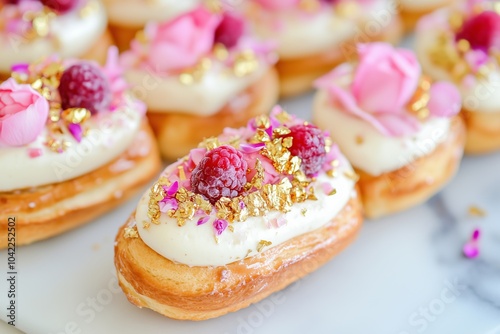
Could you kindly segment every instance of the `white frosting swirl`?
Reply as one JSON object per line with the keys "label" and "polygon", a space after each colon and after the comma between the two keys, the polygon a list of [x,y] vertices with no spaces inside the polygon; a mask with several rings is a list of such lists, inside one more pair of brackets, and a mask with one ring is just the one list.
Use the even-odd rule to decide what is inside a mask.
{"label": "white frosting swirl", "polygon": [[42,58],[56,53],[63,58],[68,58],[79,57],[89,50],[105,31],[107,24],[106,14],[103,5],[98,1],[96,1],[96,10],[85,16],[81,16],[79,8],[63,15],[59,15],[51,21],[50,34],[54,37],[40,38],[32,40],[27,40],[22,37],[17,35],[4,33],[0,34],[1,51],[0,54],[0,72],[10,73],[10,69],[13,64],[22,62],[31,63],[37,61]]}
{"label": "white frosting swirl", "polygon": [[[260,241],[264,240],[272,242],[271,248],[295,237],[320,228],[337,216],[351,198],[357,195],[354,186],[354,181],[343,174],[348,171],[353,170],[346,159],[342,158],[337,177],[331,178],[323,174],[313,183],[317,200],[294,204],[290,212],[284,213],[273,211],[262,217],[250,217],[244,222],[233,222],[234,233],[227,229],[218,237],[219,243],[215,242],[212,222],[216,219],[213,215],[204,225],[197,226],[198,217],[188,221],[184,226],[179,227],[176,220],[165,215],[161,216],[159,225],[152,225],[147,229],[143,228],[142,221],[149,221],[148,212],[149,191],[141,198],[136,213],[137,229],[142,240],[151,248],[164,257],[173,261],[191,266],[220,266],[258,254],[257,247]],[[335,195],[330,196],[326,195],[322,187],[325,182],[338,191]],[[273,227],[269,222],[278,217],[286,219],[286,224],[280,227]],[[302,209],[308,210],[303,216]],[[175,164],[168,168],[176,168]]]}
{"label": "white frosting swirl", "polygon": [[178,76],[161,76],[145,70],[135,69],[128,69],[125,74],[127,81],[134,86],[133,90],[137,97],[144,101],[147,105],[149,110],[153,110],[156,112],[174,112],[192,114],[203,116],[208,116],[216,113],[236,96],[261,78],[268,70],[270,65],[261,61],[258,69],[254,72],[248,75],[239,77],[227,72],[228,68],[221,64],[214,63],[212,67],[203,77],[200,81],[190,85],[186,85],[180,82]]}
{"label": "white frosting swirl", "polygon": [[[131,144],[140,126],[143,116],[133,108],[136,103],[131,100],[129,106],[118,110],[91,117],[85,124],[89,131],[79,144],[70,134],[64,134],[64,139],[73,145],[62,153],[56,153],[50,150],[44,143],[47,134],[46,129],[38,136],[37,140],[24,147],[0,147],[0,174],[2,178],[0,185],[0,192],[4,192],[62,182],[88,173],[108,163],[123,153]],[[33,158],[28,155],[29,149],[40,149],[43,155]]]}
{"label": "white frosting swirl", "polygon": [[103,0],[105,4],[108,14],[110,23],[116,25],[128,27],[141,27],[150,21],[161,21],[170,19],[190,10],[195,8],[198,5],[204,1],[200,0],[153,0],[149,1],[139,0]]}
{"label": "white frosting swirl", "polygon": [[400,137],[386,137],[365,121],[350,115],[338,109],[329,102],[328,93],[321,89],[315,97],[313,121],[329,131],[333,141],[337,143],[344,154],[355,167],[374,176],[378,176],[384,173],[393,171],[411,163],[420,157],[430,154],[441,143],[447,138],[451,122],[449,118],[432,118],[421,124],[421,130],[411,135]]}
{"label": "white frosting swirl", "polygon": [[430,51],[439,43],[438,39],[443,28],[443,22],[447,23],[447,18],[450,14],[449,10],[445,9],[429,14],[434,16],[435,27],[431,20],[427,20],[426,24],[421,24],[416,33],[415,49],[424,73],[436,80],[444,80],[454,82],[460,90],[464,108],[470,111],[500,113],[500,67],[498,63],[488,72],[484,78],[478,79],[471,75],[468,80],[464,80],[458,84],[454,80],[451,74],[442,67],[438,66],[431,60]]}

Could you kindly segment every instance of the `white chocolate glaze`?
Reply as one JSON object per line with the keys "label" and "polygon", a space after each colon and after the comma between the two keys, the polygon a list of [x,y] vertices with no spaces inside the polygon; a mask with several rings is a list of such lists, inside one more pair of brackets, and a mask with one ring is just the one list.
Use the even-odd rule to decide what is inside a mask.
{"label": "white chocolate glaze", "polygon": [[[257,255],[257,246],[261,240],[272,241],[272,248],[295,237],[320,228],[333,219],[344,207],[351,197],[356,196],[353,180],[345,176],[344,172],[353,170],[348,162],[343,158],[338,169],[338,177],[330,178],[322,173],[314,184],[317,201],[308,200],[302,203],[294,204],[290,212],[285,214],[277,211],[270,212],[264,217],[251,217],[244,222],[233,222],[234,232],[227,230],[219,236],[219,243],[215,242],[212,222],[216,219],[213,215],[206,224],[196,226],[199,217],[188,221],[184,226],[179,227],[176,220],[165,215],[160,218],[160,225],[153,225],[146,229],[142,226],[142,221],[149,221],[148,212],[149,190],[140,200],[135,217],[139,234],[142,240],[150,247],[164,257],[173,261],[191,266],[220,266],[252,256]],[[330,196],[326,195],[322,188],[322,183],[327,183],[337,190],[337,194]],[[278,228],[270,226],[270,221],[279,217],[286,219],[286,224]],[[307,209],[305,216],[301,213],[303,209]],[[177,168],[175,163],[168,168]]]}
{"label": "white chocolate glaze", "polygon": [[56,53],[63,58],[76,58],[82,55],[90,49],[98,40],[105,31],[107,24],[106,14],[103,5],[98,1],[96,9],[90,15],[82,17],[78,9],[72,11],[66,14],[58,16],[51,21],[50,31],[53,37],[39,38],[32,40],[27,40],[20,36],[13,34],[0,34],[1,51],[0,54],[0,72],[10,73],[10,69],[13,64],[25,62],[30,63],[37,61],[42,58]]}
{"label": "white chocolate glaze", "polygon": [[[47,133],[45,129],[35,141],[26,146],[20,147],[0,147],[0,173],[2,177],[0,184],[0,192],[9,191],[52,184],[72,179],[94,170],[113,160],[124,152],[132,143],[142,121],[142,115],[131,106],[92,117],[84,124],[89,127],[89,132],[79,144],[70,134],[65,134],[65,139],[73,145],[62,153],[55,153],[43,144]],[[32,159],[28,153],[29,148],[42,149],[42,155]]]}
{"label": "white chocolate glaze", "polygon": [[127,27],[141,27],[150,21],[158,21],[167,20],[195,8],[198,4],[202,3],[202,0],[152,0],[148,1],[140,0],[104,0],[105,5],[108,13],[110,23],[115,25]]}
{"label": "white chocolate glaze", "polygon": [[315,97],[313,111],[313,119],[315,123],[330,131],[330,135],[351,163],[357,168],[374,176],[378,176],[384,173],[393,171],[410,164],[420,157],[430,154],[441,143],[446,139],[450,128],[450,118],[433,118],[421,124],[421,129],[413,135],[401,137],[387,137],[382,134],[366,121],[359,119],[340,110],[331,104],[326,91],[320,90]]}
{"label": "white chocolate glaze", "polygon": [[261,61],[258,69],[254,72],[243,77],[239,77],[227,72],[229,68],[215,64],[204,76],[200,81],[190,85],[186,85],[180,82],[178,76],[160,76],[150,71],[138,69],[128,69],[125,74],[126,79],[134,86],[133,90],[137,97],[144,101],[147,105],[149,110],[153,110],[156,112],[174,112],[207,116],[215,114],[223,107],[235,97],[261,78],[268,70],[271,66]]}
{"label": "white chocolate glaze", "polygon": [[[483,112],[500,112],[500,67],[498,62],[493,69],[482,79],[477,79],[471,74],[467,80],[464,80],[457,85],[461,93],[464,108],[470,111]],[[430,15],[436,16],[436,26],[420,26],[416,33],[416,40],[415,49],[423,70],[423,72],[427,74],[436,80],[454,81],[451,75],[445,69],[434,64],[429,55],[429,50],[433,49],[436,44],[439,33],[436,32],[443,29],[442,20],[446,20],[449,14],[448,10],[440,10]]]}

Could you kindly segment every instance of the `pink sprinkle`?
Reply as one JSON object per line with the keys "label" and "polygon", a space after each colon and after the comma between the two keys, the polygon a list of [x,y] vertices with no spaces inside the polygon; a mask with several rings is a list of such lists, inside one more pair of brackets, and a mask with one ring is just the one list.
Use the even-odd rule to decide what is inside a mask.
{"label": "pink sprinkle", "polygon": [[165,192],[166,192],[167,196],[172,197],[176,194],[179,188],[179,183],[180,182],[176,181],[169,186],[168,187],[166,186],[163,187]]}
{"label": "pink sprinkle", "polygon": [[77,142],[81,142],[82,138],[83,131],[80,124],[71,123],[68,125],[68,129],[69,131],[73,136]]}
{"label": "pink sprinkle", "polygon": [[42,149],[38,148],[29,148],[28,150],[28,154],[30,158],[36,158],[42,155]]}
{"label": "pink sprinkle", "polygon": [[264,143],[255,143],[253,144],[241,144],[240,147],[241,151],[248,154],[254,153],[259,151],[266,146],[265,145]]}
{"label": "pink sprinkle", "polygon": [[479,248],[480,229],[475,229],[472,234],[471,239],[464,245],[463,249],[463,253],[467,258],[471,258],[472,259],[478,257],[480,253]]}
{"label": "pink sprinkle", "polygon": [[287,221],[284,217],[277,217],[279,218],[274,218],[269,221],[268,222],[268,228],[279,228],[285,225],[286,225]]}
{"label": "pink sprinkle", "polygon": [[200,218],[197,223],[197,226],[205,224],[210,218],[209,216],[205,216],[205,217]]}
{"label": "pink sprinkle", "polygon": [[227,227],[228,226],[228,222],[225,220],[221,219],[218,219],[213,222],[213,225],[216,236],[220,236]]}

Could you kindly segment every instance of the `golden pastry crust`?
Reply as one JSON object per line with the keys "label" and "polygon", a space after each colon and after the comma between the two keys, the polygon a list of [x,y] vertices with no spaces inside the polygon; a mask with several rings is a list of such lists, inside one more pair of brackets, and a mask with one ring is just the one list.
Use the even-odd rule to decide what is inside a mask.
{"label": "golden pastry crust", "polygon": [[144,147],[149,146],[148,154],[144,155],[133,145],[118,158],[94,171],[73,179],[55,184],[10,192],[0,192],[0,248],[5,248],[7,241],[7,225],[8,217],[16,217],[16,245],[23,245],[54,236],[83,224],[120,204],[140,190],[158,173],[161,165],[155,140],[151,130],[145,121],[137,136],[141,135],[140,145]]}
{"label": "golden pastry crust", "polygon": [[240,96],[247,95],[250,102],[243,110],[234,110],[229,103],[218,112],[211,116],[205,117],[172,111],[163,111],[148,110],[147,116],[158,140],[161,153],[165,159],[172,161],[185,155],[193,148],[196,148],[201,141],[205,138],[218,135],[226,127],[238,128],[247,124],[248,120],[256,116],[267,113],[277,101],[279,84],[275,69],[271,68],[263,77],[244,91]]}
{"label": "golden pastry crust", "polygon": [[168,317],[185,320],[203,320],[220,316],[229,312],[233,312],[257,302],[278,291],[318,268],[351,243],[357,234],[363,220],[361,206],[358,197],[353,197],[333,220],[321,228],[294,238],[280,245],[271,248],[258,255],[223,266],[211,267],[191,267],[173,262],[161,256],[146,245],[140,238],[124,239],[124,228],[134,219],[132,215],[128,222],[118,232],[115,247],[115,263],[120,284],[130,302],[140,307],[150,308]]}
{"label": "golden pastry crust", "polygon": [[441,5],[435,4],[430,6],[424,10],[417,11],[405,9],[403,6],[399,5],[399,9],[400,15],[402,19],[404,27],[404,31],[407,33],[411,33],[415,28],[420,18],[437,10],[441,8],[453,5],[457,0],[447,0],[445,4]]}
{"label": "golden pastry crust", "polygon": [[134,39],[136,35],[140,30],[144,29],[144,26],[131,27],[113,24],[110,23],[108,26],[110,32],[116,45],[119,49],[121,53],[129,49],[130,49],[130,42]]}
{"label": "golden pastry crust", "polygon": [[422,203],[439,190],[453,177],[458,169],[463,153],[463,149],[465,142],[465,127],[460,116],[455,116],[452,120],[449,137],[431,153],[416,160],[412,163],[397,170],[374,177],[362,171],[356,170],[360,176],[359,185],[366,217],[371,218],[376,218],[403,210]]}
{"label": "golden pastry crust", "polygon": [[392,20],[390,25],[383,30],[380,34],[372,36],[365,35],[359,36],[348,42],[343,43],[321,53],[295,59],[283,59],[279,61],[276,66],[280,80],[280,97],[291,97],[305,92],[312,89],[314,81],[331,70],[336,66],[346,61],[352,61],[357,57],[356,48],[356,44],[377,41],[384,41],[396,44],[401,40],[403,33],[400,17],[396,16]]}
{"label": "golden pastry crust", "polygon": [[500,112],[493,113],[489,112],[485,112],[469,111],[465,109],[462,109],[462,115],[466,125],[467,131],[467,137],[465,147],[466,154],[481,154],[490,153],[497,150],[500,150]]}

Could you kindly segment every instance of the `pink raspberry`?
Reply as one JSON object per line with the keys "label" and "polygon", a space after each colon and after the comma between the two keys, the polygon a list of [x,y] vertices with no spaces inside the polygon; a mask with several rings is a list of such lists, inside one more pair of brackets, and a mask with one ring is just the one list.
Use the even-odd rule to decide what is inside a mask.
{"label": "pink raspberry", "polygon": [[77,4],[79,0],[41,0],[42,4],[58,13],[62,14],[67,12],[74,8]]}
{"label": "pink raspberry", "polygon": [[63,109],[70,108],[86,108],[93,114],[105,109],[109,106],[111,98],[110,84],[105,76],[99,67],[90,62],[81,62],[66,69],[63,73],[60,80],[59,91]]}
{"label": "pink raspberry", "polygon": [[302,161],[301,166],[302,171],[309,177],[315,176],[320,170],[325,160],[326,155],[325,144],[325,139],[322,131],[314,125],[308,124],[309,125],[299,124],[290,128],[291,133],[284,137],[293,137],[292,145],[289,149],[292,154],[301,158]]}
{"label": "pink raspberry", "polygon": [[238,42],[244,31],[245,24],[242,18],[228,14],[229,13],[224,13],[222,20],[219,24],[215,32],[214,43],[220,43],[229,48],[234,47]]}
{"label": "pink raspberry", "polygon": [[456,41],[463,39],[468,41],[473,49],[481,49],[487,52],[492,47],[500,48],[500,15],[493,11],[485,11],[465,22],[461,29],[456,36]]}
{"label": "pink raspberry", "polygon": [[232,198],[240,195],[247,181],[246,176],[248,165],[241,152],[230,146],[221,146],[207,152],[200,162],[193,171],[190,178],[192,191],[205,196],[213,205],[222,197]]}

